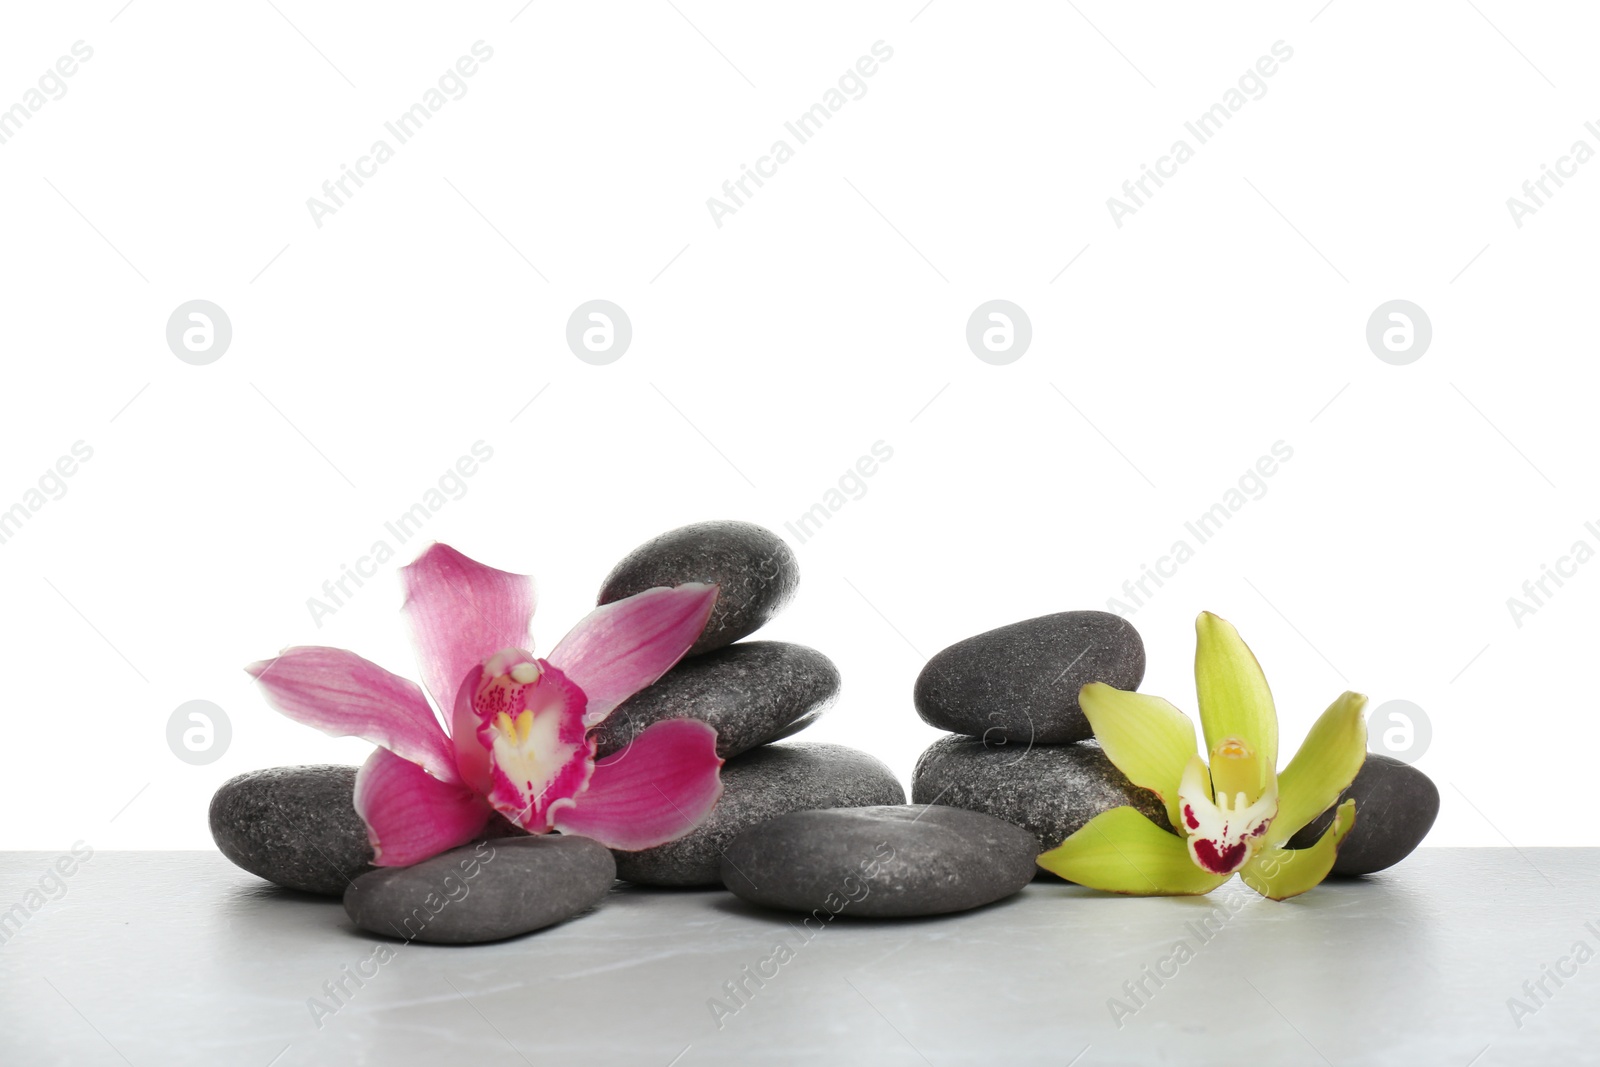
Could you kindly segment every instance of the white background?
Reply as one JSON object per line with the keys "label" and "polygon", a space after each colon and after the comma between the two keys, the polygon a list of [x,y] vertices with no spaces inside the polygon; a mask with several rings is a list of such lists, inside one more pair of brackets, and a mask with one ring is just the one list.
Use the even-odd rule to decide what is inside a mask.
{"label": "white background", "polygon": [[[292,643],[343,645],[413,677],[394,571],[422,546],[415,540],[319,628],[306,605],[479,440],[494,454],[424,534],[541,581],[537,639],[547,650],[588,607],[610,565],[647,536],[701,518],[747,518],[783,532],[881,439],[894,455],[798,554],[804,578],[797,603],[761,635],[813,644],[837,660],[846,680],[841,704],[805,736],[869,749],[903,776],[936,733],[913,714],[911,686],[925,656],[979,630],[1056,610],[1105,606],[1280,439],[1294,458],[1134,616],[1151,656],[1145,687],[1192,711],[1192,616],[1207,608],[1234,620],[1269,672],[1290,746],[1343,687],[1423,706],[1435,737],[1421,762],[1444,796],[1431,844],[1595,845],[1593,652],[1600,564],[1583,568],[1518,627],[1505,604],[1600,518],[1592,486],[1594,242],[1600,163],[1584,168],[1519,229],[1505,203],[1600,118],[1591,11],[1471,2],[1181,5],[904,3],[753,6],[683,0],[616,4],[340,5],[109,0],[91,5],[8,5],[0,38],[0,108],[13,104],[80,39],[94,55],[0,150],[5,367],[0,509],[17,502],[80,439],[94,455],[0,550],[7,684],[3,848],[208,847],[207,800],[226,777],[276,763],[363,760],[363,742],[328,739],[269,711],[240,667]],[[1294,57],[1121,229],[1105,205],[1281,39]],[[305,205],[481,39],[494,57],[320,229]],[[705,206],[881,39],[894,57],[720,229]],[[593,297],[618,302],[633,320],[633,346],[609,367],[579,362],[563,340],[568,314]],[[1395,297],[1416,301],[1433,320],[1433,346],[1408,367],[1379,362],[1363,337],[1372,309]],[[964,342],[967,316],[994,297],[1027,309],[1033,346],[1007,367],[980,363]],[[163,336],[172,309],[202,297],[231,316],[232,347],[208,367],[180,363]],[[195,768],[167,750],[167,717],[191,698],[219,703],[234,727],[225,756]]]}

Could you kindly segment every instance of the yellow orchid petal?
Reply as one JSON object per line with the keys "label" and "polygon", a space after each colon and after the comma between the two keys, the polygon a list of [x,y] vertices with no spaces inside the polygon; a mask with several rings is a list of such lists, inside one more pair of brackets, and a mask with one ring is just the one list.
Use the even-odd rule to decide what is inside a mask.
{"label": "yellow orchid petal", "polygon": [[1232,739],[1241,740],[1258,759],[1259,779],[1251,795],[1263,793],[1277,764],[1278,728],[1274,702],[1258,661],[1231,624],[1212,613],[1202,612],[1196,620],[1197,641],[1195,672],[1200,717],[1208,751],[1215,751]]}
{"label": "yellow orchid petal", "polygon": [[1164,801],[1172,827],[1180,826],[1178,791],[1186,763],[1197,754],[1197,744],[1193,723],[1167,700],[1145,694],[1121,691],[1098,681],[1082,687],[1078,701],[1107,757],[1135,785],[1154,792]]}
{"label": "yellow orchid petal", "polygon": [[1276,847],[1264,849],[1240,870],[1241,877],[1252,889],[1271,899],[1281,901],[1300,894],[1320,884],[1332,869],[1339,846],[1354,825],[1356,807],[1353,799],[1339,806],[1333,822],[1315,845],[1306,849],[1295,850]]}
{"label": "yellow orchid petal", "polygon": [[1351,784],[1366,758],[1367,728],[1364,714],[1367,698],[1355,692],[1345,692],[1318,718],[1293,758],[1278,778],[1279,790],[1278,813],[1269,830],[1268,844],[1280,845],[1334,804],[1341,793]]}
{"label": "yellow orchid petal", "polygon": [[1232,877],[1212,875],[1199,869],[1192,861],[1183,839],[1158,827],[1136,809],[1124,806],[1101,813],[1057,847],[1038,857],[1038,865],[1075,883],[1099,890],[1132,895],[1198,895],[1208,893]]}

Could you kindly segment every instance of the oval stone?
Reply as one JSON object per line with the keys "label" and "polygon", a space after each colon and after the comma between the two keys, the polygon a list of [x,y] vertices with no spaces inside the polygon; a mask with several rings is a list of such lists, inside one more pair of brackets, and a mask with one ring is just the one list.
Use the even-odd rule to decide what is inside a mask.
{"label": "oval stone", "polygon": [[1036,872],[1037,842],[1031,833],[991,816],[950,806],[897,805],[794,812],[744,830],[729,844],[720,869],[725,886],[743,899],[772,908],[811,913],[824,922],[837,915],[868,918],[927,916],[969,910],[1014,895],[1030,882]]}
{"label": "oval stone", "polygon": [[1383,754],[1369,753],[1359,773],[1332,807],[1289,839],[1288,847],[1298,849],[1312,846],[1332,821],[1333,809],[1352,796],[1356,802],[1356,821],[1339,849],[1331,874],[1344,877],[1375,873],[1399,863],[1415,849],[1431,829],[1440,807],[1440,793],[1427,775],[1408,763]]}
{"label": "oval stone", "polygon": [[344,893],[344,908],[356,925],[369,932],[402,939],[445,944],[463,944],[497,940],[538,930],[570,918],[596,905],[611,890],[616,867],[608,849],[585,836],[550,835],[490,839],[449,851],[408,867],[377,869],[356,879]]}
{"label": "oval stone", "polygon": [[630,552],[606,577],[597,601],[603,605],[657,586],[672,586],[692,582],[715,583],[719,588],[718,599],[705,629],[688,654],[692,656],[724,647],[753,633],[779,613],[795,595],[799,580],[798,564],[786,541],[763,527],[742,521],[720,520],[692,524],[661,534]]}
{"label": "oval stone", "polygon": [[886,765],[870,755],[845,746],[825,743],[790,742],[760,747],[728,761],[722,768],[723,795],[701,824],[683,838],[653,848],[634,852],[614,851],[619,877],[638,884],[668,886],[721,886],[721,857],[728,845],[742,830],[795,810],[905,804],[905,790]]}
{"label": "oval stone", "polygon": [[593,733],[602,757],[622,749],[641,731],[657,721],[688,717],[708,723],[717,730],[717,754],[726,759],[766,743],[793,734],[810,725],[832,705],[840,689],[840,673],[826,655],[801,645],[772,641],[748,641],[682,661],[660,679],[617,707]]}
{"label": "oval stone", "polygon": [[1027,830],[1036,838],[1039,853],[1053,848],[1100,813],[1122,805],[1135,807],[1163,829],[1171,830],[1164,805],[1154,793],[1133,785],[1093,741],[1060,745],[987,744],[972,738],[948,737],[938,740],[920,756],[912,778],[912,801],[917,804],[942,804],[982,812]]}
{"label": "oval stone", "polygon": [[953,644],[932,657],[918,676],[913,693],[916,710],[931,725],[951,732],[998,741],[1044,744],[1066,743],[1089,739],[1093,732],[1077,701],[1081,686],[1098,680],[1121,690],[1135,690],[1145,674],[1145,652],[1140,636],[1128,621],[1107,612],[1087,610],[1063,612],[1003,626]]}
{"label": "oval stone", "polygon": [[209,821],[213,839],[224,856],[244,870],[279,885],[296,890],[335,896],[342,894],[352,880],[367,870],[373,857],[365,825],[352,804],[357,767],[338,765],[304,765],[271,768],[243,773],[225,782],[216,792],[209,807]]}

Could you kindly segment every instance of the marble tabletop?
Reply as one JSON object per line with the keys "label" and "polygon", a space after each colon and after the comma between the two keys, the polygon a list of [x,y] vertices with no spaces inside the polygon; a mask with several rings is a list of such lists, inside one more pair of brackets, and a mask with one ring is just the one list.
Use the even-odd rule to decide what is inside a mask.
{"label": "marble tabletop", "polygon": [[0,852],[0,967],[0,1063],[17,1067],[204,1064],[210,1067],[298,1067],[311,1064],[631,1064],[870,1063],[875,1065],[1040,1064],[1474,1065],[1600,1061],[1600,849],[1422,849],[1399,867],[1361,881],[1330,882],[1292,903],[1264,901],[1236,882],[1203,899],[1123,899],[1038,881],[1010,900],[967,914],[919,921],[815,920],[758,910],[721,891],[617,888],[598,910],[525,938],[454,948],[377,939],[352,927],[339,902],[276,889],[209,852],[99,852],[72,864],[49,852]]}

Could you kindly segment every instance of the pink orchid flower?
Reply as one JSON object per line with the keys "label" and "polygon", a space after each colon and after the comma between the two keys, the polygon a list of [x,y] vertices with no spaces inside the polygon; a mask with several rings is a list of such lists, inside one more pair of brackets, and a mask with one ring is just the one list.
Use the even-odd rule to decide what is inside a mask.
{"label": "pink orchid flower", "polygon": [[640,733],[629,748],[597,761],[590,731],[627,698],[655,681],[676,663],[702,633],[716,601],[717,587],[700,583],[650,589],[589,613],[543,660],[526,651],[535,598],[531,578],[487,567],[442,544],[434,544],[401,572],[407,595],[404,608],[417,645],[425,682],[451,730],[443,729],[418,686],[346,650],[297,646],[247,668],[280,713],[335,736],[359,736],[378,745],[356,778],[354,805],[367,827],[377,866],[408,866],[475,839],[495,812],[532,834],[556,831],[590,836],[610,848],[640,851],[688,833],[710,811],[722,792],[714,728],[686,718],[655,723]]}

